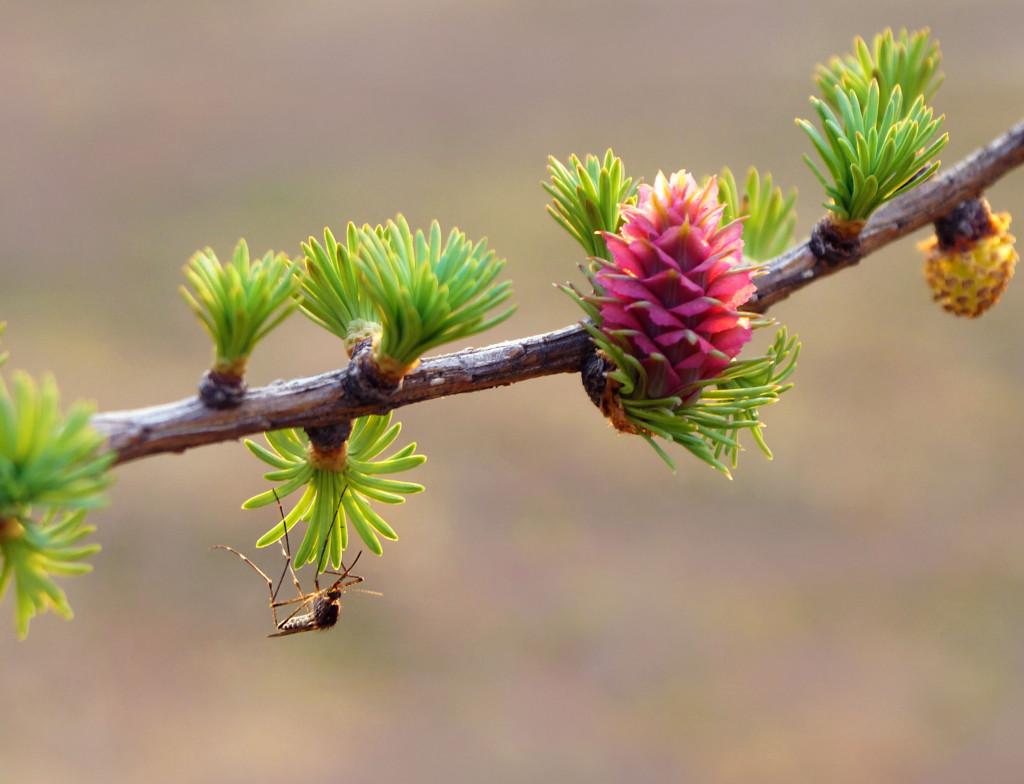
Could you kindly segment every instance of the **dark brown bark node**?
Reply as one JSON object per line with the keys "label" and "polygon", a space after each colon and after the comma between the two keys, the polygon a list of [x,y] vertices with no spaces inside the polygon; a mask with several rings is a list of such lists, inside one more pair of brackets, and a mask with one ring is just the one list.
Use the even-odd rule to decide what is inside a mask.
{"label": "dark brown bark node", "polygon": [[983,198],[972,198],[961,202],[951,211],[934,222],[935,232],[940,248],[944,250],[965,250],[973,245],[978,240],[994,233],[989,205]]}
{"label": "dark brown bark node", "polygon": [[248,389],[243,377],[222,373],[212,369],[205,372],[201,379],[198,389],[199,398],[208,407],[214,409],[226,409],[239,407]]}
{"label": "dark brown bark node", "polygon": [[862,257],[862,252],[859,233],[852,233],[844,227],[836,224],[828,217],[818,222],[812,231],[809,243],[809,248],[817,261],[829,268],[849,265],[857,262]]}

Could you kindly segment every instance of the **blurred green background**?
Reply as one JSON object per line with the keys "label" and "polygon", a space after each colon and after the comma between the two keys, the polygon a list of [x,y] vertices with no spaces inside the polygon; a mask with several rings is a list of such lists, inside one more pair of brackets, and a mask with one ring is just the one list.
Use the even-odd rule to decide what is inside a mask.
{"label": "blurred green background", "polygon": [[[806,343],[795,391],[767,414],[774,464],[749,450],[732,484],[692,459],[673,477],[642,442],[612,433],[567,375],[402,410],[406,436],[432,457],[415,475],[429,489],[389,517],[403,538],[360,569],[383,598],[352,595],[334,632],[269,641],[265,589],[251,571],[208,546],[223,541],[250,552],[275,513],[239,510],[240,501],[264,487],[260,464],[236,443],[132,463],[118,470],[110,508],[94,516],[103,548],[92,575],[66,582],[77,620],[36,619],[27,643],[15,643],[9,596],[0,611],[0,780],[7,782],[244,782],[323,776],[350,781],[1018,782],[1024,765],[1024,468],[1021,337],[1024,282],[979,322],[956,321],[931,303],[911,239],[792,298],[774,310]],[[88,397],[109,411],[187,397],[208,360],[209,343],[175,291],[188,255],[209,243],[225,258],[236,240],[294,253],[307,234],[404,212],[415,225],[435,217],[493,241],[517,286],[518,315],[474,344],[556,329],[579,316],[550,283],[574,277],[579,250],[544,214],[544,157],[615,148],[636,176],[686,167],[699,175],[755,163],[801,189],[801,234],[819,217],[821,196],[799,156],[809,148],[791,118],[808,115],[812,66],[886,26],[931,26],[943,47],[947,80],[934,105],[948,116],[948,163],[1002,132],[1024,114],[1024,7],[1016,0],[985,3],[576,3],[479,1],[423,3],[4,3],[0,42],[2,55],[0,317],[7,319],[11,366],[57,373],[65,398]],[[295,316],[255,354],[251,383],[336,368],[342,357],[336,340]],[[991,190],[992,205],[1024,217],[1024,171]]]}

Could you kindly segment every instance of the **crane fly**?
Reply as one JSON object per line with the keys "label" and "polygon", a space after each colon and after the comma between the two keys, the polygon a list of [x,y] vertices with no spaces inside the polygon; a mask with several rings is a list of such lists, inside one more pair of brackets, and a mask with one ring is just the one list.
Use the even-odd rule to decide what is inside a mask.
{"label": "crane fly", "polygon": [[[329,587],[320,588],[318,573],[314,578],[315,590],[309,593],[304,593],[293,566],[286,525],[281,543],[282,553],[285,558],[285,565],[276,586],[271,578],[244,554],[229,546],[220,544],[214,545],[212,549],[222,549],[235,554],[262,577],[267,583],[270,596],[269,604],[276,630],[267,637],[279,637],[313,631],[323,631],[331,628],[337,624],[341,609],[341,596],[345,591],[362,582],[365,578],[351,573],[361,555],[361,551],[347,568],[342,561],[342,571],[324,570],[323,574],[328,574],[338,577]],[[296,598],[279,600],[278,596],[285,577],[289,572],[298,595]],[[278,609],[295,605],[294,609],[281,621],[278,617]],[[275,490],[274,494],[283,523],[285,516]],[[329,530],[317,565],[322,561],[329,538]],[[381,595],[372,591],[361,591],[374,595]],[[347,490],[347,486],[342,492],[342,498]]]}

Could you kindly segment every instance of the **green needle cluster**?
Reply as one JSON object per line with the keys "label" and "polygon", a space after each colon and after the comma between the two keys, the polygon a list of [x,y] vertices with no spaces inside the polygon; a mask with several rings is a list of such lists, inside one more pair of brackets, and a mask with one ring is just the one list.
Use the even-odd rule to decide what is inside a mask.
{"label": "green needle cluster", "polygon": [[932,110],[919,95],[909,109],[904,111],[902,88],[896,85],[882,106],[878,82],[873,80],[868,87],[866,101],[862,102],[854,88],[836,91],[837,112],[825,101],[812,96],[811,101],[819,117],[821,131],[806,120],[798,119],[797,123],[807,134],[825,165],[825,173],[805,154],[804,159],[831,198],[825,205],[839,221],[847,223],[863,222],[883,203],[928,179],[937,169],[940,162],[933,160],[948,141],[948,134],[936,137],[944,117],[934,118]]}
{"label": "green needle cluster", "polygon": [[221,264],[213,250],[208,247],[196,253],[185,267],[184,272],[192,290],[183,285],[180,289],[182,296],[197,316],[214,341],[215,359],[214,370],[230,376],[242,377],[248,359],[259,340],[281,323],[298,306],[294,296],[298,288],[292,261],[284,253],[267,252],[262,259],[251,261],[246,241],[239,240],[230,262]]}
{"label": "green needle cluster", "polygon": [[404,217],[399,215],[396,221],[389,221],[383,229],[374,230],[367,225],[360,230],[358,264],[368,291],[377,306],[383,330],[375,355],[385,372],[413,366],[422,354],[437,346],[487,330],[511,316],[515,308],[509,308],[493,316],[488,315],[511,296],[511,282],[493,283],[506,263],[487,247],[486,239],[473,244],[459,229],[453,229],[444,241],[438,222],[432,222],[428,235],[419,229],[413,234]]}
{"label": "green needle cluster", "polygon": [[265,433],[270,450],[248,439],[245,444],[256,456],[274,469],[263,476],[268,480],[279,483],[276,488],[259,494],[245,501],[243,509],[264,507],[303,488],[302,496],[283,519],[259,539],[256,546],[265,547],[279,540],[301,520],[307,521],[306,531],[294,555],[296,567],[316,560],[318,570],[323,572],[329,562],[338,567],[348,543],[347,522],[351,523],[368,549],[379,556],[383,552],[380,537],[394,541],[398,538],[391,526],[373,509],[371,502],[394,504],[404,503],[406,495],[423,492],[423,485],[382,476],[407,471],[425,462],[426,456],[415,453],[416,443],[411,443],[384,459],[379,456],[397,440],[402,426],[388,415],[360,417],[353,424],[342,465],[335,469],[319,464],[304,431],[291,429]]}
{"label": "green needle cluster", "polygon": [[862,106],[867,102],[871,82],[877,80],[881,96],[890,95],[895,87],[899,86],[904,97],[904,108],[908,110],[919,95],[926,102],[930,102],[942,84],[943,76],[939,70],[941,54],[938,42],[930,41],[930,31],[926,28],[910,34],[905,28],[896,37],[889,28],[874,37],[871,47],[859,36],[854,39],[854,52],[843,57],[833,57],[828,64],[817,66],[815,78],[823,99],[836,112],[841,112],[839,95],[853,90]]}
{"label": "green needle cluster", "polygon": [[15,616],[18,637],[24,639],[27,635],[30,621],[37,614],[49,609],[66,619],[71,619],[73,614],[65,593],[52,578],[56,576],[73,576],[91,572],[92,566],[82,561],[102,549],[97,544],[83,545],[77,544],[96,529],[84,523],[86,510],[58,513],[51,508],[39,522],[17,523],[12,536],[0,538],[0,551],[4,555],[0,573],[0,598],[13,578],[16,587]]}
{"label": "green needle cluster", "polygon": [[31,505],[52,508],[89,509],[100,506],[103,501],[102,491],[110,484],[107,470],[114,460],[113,453],[101,451],[105,439],[89,425],[93,407],[80,403],[74,404],[65,416],[60,413],[58,387],[52,377],[46,377],[40,385],[25,373],[17,372],[12,379],[12,391],[0,378],[0,518],[22,516]]}
{"label": "green needle cluster", "polygon": [[364,340],[377,340],[381,331],[380,318],[377,309],[366,288],[355,260],[358,254],[359,229],[351,222],[348,226],[345,245],[339,245],[330,229],[325,227],[323,244],[312,236],[302,245],[305,273],[302,277],[301,310],[315,323],[333,333],[345,341],[347,353],[351,356],[357,344]]}
{"label": "green needle cluster", "polygon": [[25,637],[31,617],[48,607],[67,617],[71,613],[64,595],[48,576],[78,574],[89,570],[81,561],[99,548],[95,546],[73,546],[93,529],[82,524],[85,512],[104,503],[103,493],[110,481],[108,471],[116,455],[103,449],[104,439],[90,426],[91,407],[80,403],[72,406],[66,416],[61,413],[56,382],[47,376],[40,385],[25,373],[15,373],[10,390],[0,378],[0,552],[3,556],[3,568],[0,574],[0,598],[13,579],[15,590],[15,610],[19,636]]}
{"label": "green needle cluster", "polygon": [[396,383],[429,349],[485,331],[508,318],[515,308],[491,314],[512,295],[510,282],[494,283],[505,263],[482,241],[474,243],[456,228],[445,239],[436,220],[427,233],[412,230],[402,215],[379,227],[349,225],[345,244],[340,244],[326,231],[324,245],[312,240],[305,245],[306,273],[303,283],[303,310],[312,320],[343,338],[350,352],[356,343],[368,338],[374,342],[373,355],[382,376]]}
{"label": "green needle cluster", "polygon": [[723,225],[739,218],[744,219],[743,228],[744,256],[756,262],[766,261],[782,253],[789,245],[792,240],[797,218],[795,207],[797,192],[795,187],[785,196],[780,187],[774,186],[771,174],[767,172],[763,178],[753,165],[749,170],[742,194],[729,167],[723,168],[718,180],[720,201],[725,205],[722,219]]}
{"label": "green needle cluster", "polygon": [[588,256],[611,260],[601,232],[616,233],[621,225],[621,208],[636,202],[636,184],[631,177],[626,177],[622,160],[609,148],[602,159],[588,154],[582,162],[575,154],[571,156],[567,165],[551,156],[548,160],[549,181],[541,184],[554,201],[547,205],[547,211],[560,226],[579,242]]}

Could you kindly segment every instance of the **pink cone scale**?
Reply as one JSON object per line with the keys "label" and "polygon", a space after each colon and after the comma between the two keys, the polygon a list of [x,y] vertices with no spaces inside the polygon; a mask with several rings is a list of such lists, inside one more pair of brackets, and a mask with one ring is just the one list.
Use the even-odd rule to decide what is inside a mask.
{"label": "pink cone scale", "polygon": [[697,397],[701,388],[694,383],[717,377],[751,338],[750,318],[739,310],[755,292],[750,268],[743,263],[742,223],[738,220],[722,226],[723,205],[719,203],[717,180],[713,177],[702,186],[684,169],[667,178],[659,172],[653,185],[639,185],[637,205],[622,208],[624,221],[618,234],[603,233],[613,260],[601,267],[593,278],[599,289],[594,303],[600,305],[601,329],[641,363],[647,374],[645,396],[652,399],[677,396],[687,402]]}

